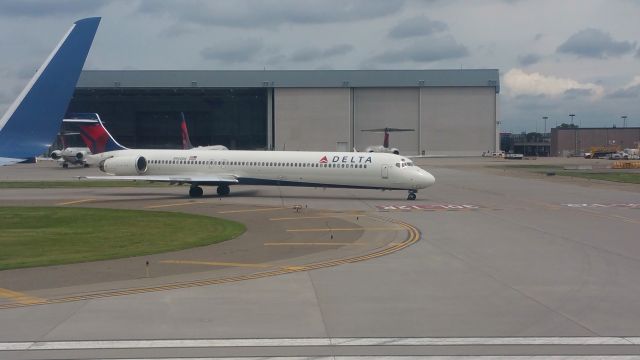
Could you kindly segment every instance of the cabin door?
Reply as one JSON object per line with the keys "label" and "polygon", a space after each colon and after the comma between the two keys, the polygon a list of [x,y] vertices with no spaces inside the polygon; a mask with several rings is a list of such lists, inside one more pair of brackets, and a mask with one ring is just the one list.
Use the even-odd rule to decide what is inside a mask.
{"label": "cabin door", "polygon": [[381,168],[381,177],[384,179],[388,179],[389,175],[389,169],[390,165],[384,164],[383,164]]}

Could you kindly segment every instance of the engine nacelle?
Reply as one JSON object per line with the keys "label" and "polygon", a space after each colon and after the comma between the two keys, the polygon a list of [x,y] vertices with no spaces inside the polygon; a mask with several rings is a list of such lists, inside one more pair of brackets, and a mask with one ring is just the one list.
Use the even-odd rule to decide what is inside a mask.
{"label": "engine nacelle", "polygon": [[144,174],[147,170],[147,161],[145,157],[141,156],[127,156],[125,157],[115,157],[104,160],[99,165],[99,169],[107,174],[126,176],[131,175],[139,175]]}
{"label": "engine nacelle", "polygon": [[52,152],[50,156],[52,159],[57,160],[61,158],[62,156],[62,151],[60,150],[56,150]]}
{"label": "engine nacelle", "polygon": [[82,152],[77,152],[75,155],[75,156],[78,161],[81,161],[84,157],[84,153]]}

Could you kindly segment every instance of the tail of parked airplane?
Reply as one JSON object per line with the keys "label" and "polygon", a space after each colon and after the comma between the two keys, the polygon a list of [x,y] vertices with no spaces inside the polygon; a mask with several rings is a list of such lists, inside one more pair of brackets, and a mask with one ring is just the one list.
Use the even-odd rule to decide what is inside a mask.
{"label": "tail of parked airplane", "polygon": [[193,148],[193,146],[190,141],[189,135],[186,123],[186,120],[183,112],[181,112],[181,116],[182,120],[181,125],[181,129],[182,143],[183,149],[187,150]]}
{"label": "tail of parked airplane", "polygon": [[98,114],[92,113],[87,114],[73,114],[74,119],[65,119],[64,122],[76,122],[80,123],[79,128],[81,137],[86,146],[89,148],[92,154],[97,154],[109,151],[122,150],[126,150],[128,149],[117,142],[104,126]]}
{"label": "tail of parked airplane", "polygon": [[43,153],[55,138],[73,93],[99,24],[100,17],[78,20],[65,35],[37,72],[0,120],[0,166],[24,161]]}

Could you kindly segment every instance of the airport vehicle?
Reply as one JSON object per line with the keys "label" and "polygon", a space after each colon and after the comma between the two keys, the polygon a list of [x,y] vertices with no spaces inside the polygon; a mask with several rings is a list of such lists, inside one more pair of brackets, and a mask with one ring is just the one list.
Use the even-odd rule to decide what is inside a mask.
{"label": "airport vehicle", "polygon": [[[95,138],[88,139],[96,145],[92,150],[91,161],[99,164],[99,169],[111,176],[84,177],[91,180],[116,180],[133,181],[137,180],[191,185],[189,192],[190,197],[199,197],[203,195],[202,186],[217,186],[217,195],[224,196],[230,194],[230,185],[262,185],[337,188],[351,188],[393,190],[408,190],[408,200],[415,200],[417,191],[434,184],[435,178],[428,172],[415,165],[410,159],[394,154],[374,153],[326,152],[281,151],[215,151],[199,149],[182,150],[138,149],[127,149],[118,144],[104,127],[98,117],[99,124],[90,126],[91,131],[85,133]],[[106,152],[97,152],[103,148]]]}
{"label": "airport vehicle", "polygon": [[374,129],[366,129],[361,131],[365,132],[369,132],[384,133],[383,145],[378,145],[370,146],[365,149],[365,152],[375,152],[390,153],[394,154],[399,155],[400,153],[399,149],[391,147],[389,147],[389,142],[390,132],[400,132],[415,131],[414,129],[410,129],[392,128],[384,127],[386,128]]}
{"label": "airport vehicle", "polygon": [[[181,113],[182,120],[181,123],[181,132],[183,148],[186,150],[195,148],[191,143],[184,113]],[[226,146],[222,145],[211,145],[207,146],[201,146],[195,147],[196,149],[209,150],[230,150]]]}
{"label": "airport vehicle", "polygon": [[591,147],[589,152],[584,152],[584,158],[590,159],[607,158],[614,154],[620,151],[620,146],[597,146],[595,147]]}
{"label": "airport vehicle", "polygon": [[60,123],[64,116],[100,21],[99,17],[78,20],[65,35],[0,120],[0,165],[7,165],[31,160],[46,150],[58,132]]}

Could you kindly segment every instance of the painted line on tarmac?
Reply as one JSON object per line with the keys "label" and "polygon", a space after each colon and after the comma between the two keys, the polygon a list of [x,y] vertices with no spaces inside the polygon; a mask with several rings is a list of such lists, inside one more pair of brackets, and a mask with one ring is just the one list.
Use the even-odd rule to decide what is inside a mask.
{"label": "painted line on tarmac", "polygon": [[273,207],[275,208],[271,208],[251,209],[231,210],[224,211],[220,211],[217,213],[222,214],[238,213],[251,212],[272,211],[279,210],[287,209],[289,208],[277,207]]}
{"label": "painted line on tarmac", "polygon": [[269,268],[274,266],[267,264],[238,263],[234,262],[221,262],[205,261],[183,260],[163,260],[159,263],[168,264],[195,265],[217,266],[224,267],[236,267],[259,268]]}
{"label": "painted line on tarmac", "polygon": [[407,355],[403,356],[371,355],[364,356],[352,355],[338,355],[334,356],[290,356],[230,357],[210,357],[204,358],[200,357],[194,358],[191,357],[187,358],[164,358],[150,358],[146,357],[142,358],[118,358],[118,360],[306,360],[310,359],[317,360],[365,360],[370,359],[393,360],[472,360],[476,359],[485,360],[508,360],[519,359],[528,360],[532,359],[536,360],[540,359],[557,360],[639,360],[640,356],[630,355],[608,355],[604,356],[598,355],[581,355],[577,356],[573,355],[569,356],[563,355],[485,355],[427,355],[415,356]]}
{"label": "painted line on tarmac", "polygon": [[407,230],[402,227],[357,227],[355,228],[321,228],[299,229],[287,229],[286,232],[323,232],[344,231],[394,231]]}
{"label": "painted line on tarmac", "polygon": [[332,215],[310,216],[285,217],[277,218],[271,218],[268,220],[273,221],[279,221],[296,220],[317,219],[322,219],[340,217],[348,217],[365,216],[361,214],[360,215],[352,214],[334,214]]}
{"label": "painted line on tarmac", "polygon": [[246,347],[302,347],[306,346],[321,347],[378,346],[483,346],[528,346],[532,345],[573,346],[586,346],[605,345],[628,346],[640,345],[640,338],[634,337],[501,337],[455,338],[439,337],[435,338],[303,338],[209,339],[182,339],[144,340],[112,340],[90,341],[45,341],[23,342],[0,342],[0,351],[85,350],[113,349],[194,348],[212,348],[225,347],[229,348]]}
{"label": "painted line on tarmac", "polygon": [[170,204],[154,205],[146,206],[145,208],[149,209],[162,208],[169,207],[182,206],[198,204],[204,204],[208,202],[202,201],[192,201],[190,202],[176,203]]}
{"label": "painted line on tarmac", "polygon": [[268,242],[263,244],[266,246],[360,246],[365,245],[362,243],[338,242],[308,242],[310,243],[302,242]]}
{"label": "painted line on tarmac", "polygon": [[[40,302],[31,304],[22,304],[17,302],[5,304],[0,304],[0,309],[7,309],[38,305],[54,304],[108,298],[120,296],[141,294],[164,291],[206,286],[225,284],[248,280],[251,280],[312,270],[354,263],[373,259],[399,251],[415,243],[420,240],[421,234],[418,229],[408,223],[393,219],[384,219],[390,222],[400,226],[407,231],[407,238],[402,242],[387,246],[371,253],[364,255],[295,266],[282,267],[278,269],[250,274],[221,278],[211,278],[207,279],[170,283],[156,286],[124,289],[120,290],[110,290],[56,298],[44,299]],[[376,217],[376,219],[383,219]]]}
{"label": "painted line on tarmac", "polygon": [[18,292],[3,288],[0,288],[0,298],[5,298],[20,304],[29,305],[40,303],[47,300],[41,298],[35,297],[24,293]]}
{"label": "painted line on tarmac", "polygon": [[63,205],[69,205],[83,203],[94,201],[97,199],[81,199],[83,200],[68,201],[70,202],[57,203],[56,205],[62,206]]}

